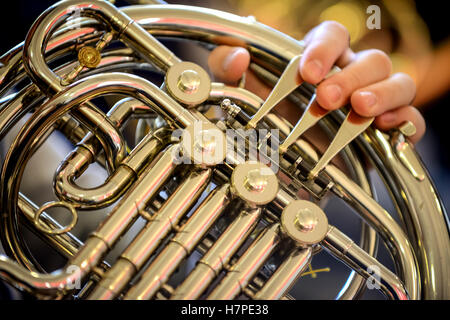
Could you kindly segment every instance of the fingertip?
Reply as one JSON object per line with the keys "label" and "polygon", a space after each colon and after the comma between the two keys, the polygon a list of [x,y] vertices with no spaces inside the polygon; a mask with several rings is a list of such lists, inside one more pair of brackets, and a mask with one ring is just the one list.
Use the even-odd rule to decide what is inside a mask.
{"label": "fingertip", "polygon": [[342,88],[338,84],[330,82],[324,82],[317,87],[316,92],[317,101],[319,105],[328,110],[333,110],[337,109],[342,106],[342,101],[343,95]]}
{"label": "fingertip", "polygon": [[213,49],[210,54],[209,54],[207,63],[210,70],[215,77],[219,77],[221,72],[221,68],[220,65],[223,58],[223,50],[224,52],[223,46],[220,46]]}
{"label": "fingertip", "polygon": [[369,91],[357,91],[352,94],[350,101],[353,108],[359,115],[367,117],[376,116],[379,108],[377,108],[378,98],[373,92]]}
{"label": "fingertip", "polygon": [[423,116],[417,108],[411,106],[410,108],[414,109],[412,111],[415,115],[415,121],[413,121],[414,126],[415,124],[416,130],[416,134],[410,137],[410,139],[414,144],[418,142],[422,139],[426,132],[426,124],[425,120]]}
{"label": "fingertip", "polygon": [[395,111],[389,111],[380,115],[375,118],[375,125],[380,129],[385,131],[393,128],[397,125],[398,121],[398,119],[397,115]]}
{"label": "fingertip", "polygon": [[314,59],[310,60],[308,59],[306,60],[301,60],[299,68],[300,74],[303,80],[307,82],[312,84],[316,84],[322,80],[324,76],[324,67],[322,62],[318,59]]}
{"label": "fingertip", "polygon": [[230,82],[235,82],[239,80],[242,76],[244,72],[248,69],[250,62],[250,56],[249,52],[245,49],[241,47],[237,47],[232,49],[232,50],[226,57],[223,63],[223,71],[225,75],[225,79]]}
{"label": "fingertip", "polygon": [[375,118],[375,125],[381,130],[386,131],[400,126],[406,121],[411,121],[414,125],[416,129],[416,133],[408,138],[411,142],[416,143],[423,137],[426,131],[426,124],[424,119],[422,115],[418,109],[412,106],[406,106],[390,111],[386,112],[380,115]]}
{"label": "fingertip", "polygon": [[249,65],[250,61],[250,56],[249,52],[245,48],[240,47],[219,46],[212,51],[208,59],[208,65],[210,69],[214,76],[222,81],[227,83],[231,83],[235,82],[241,78],[243,74],[247,69]]}

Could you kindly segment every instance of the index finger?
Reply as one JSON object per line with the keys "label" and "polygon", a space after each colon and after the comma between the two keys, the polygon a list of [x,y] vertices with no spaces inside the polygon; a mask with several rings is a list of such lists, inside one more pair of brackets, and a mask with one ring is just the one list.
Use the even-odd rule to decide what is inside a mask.
{"label": "index finger", "polygon": [[328,21],[321,24],[310,32],[305,38],[306,47],[300,62],[300,73],[303,79],[309,83],[316,84],[321,81],[336,63],[339,65],[345,65],[353,59],[354,54],[349,47],[350,41],[350,36],[346,28],[337,22],[332,21]]}

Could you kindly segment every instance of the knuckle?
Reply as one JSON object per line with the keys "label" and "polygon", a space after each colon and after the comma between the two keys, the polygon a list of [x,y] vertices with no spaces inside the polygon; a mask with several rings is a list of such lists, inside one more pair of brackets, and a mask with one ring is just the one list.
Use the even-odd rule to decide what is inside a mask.
{"label": "knuckle", "polygon": [[347,70],[347,72],[343,73],[341,79],[340,78],[341,85],[346,93],[350,94],[355,90],[360,87],[363,82],[361,77],[362,77],[361,73],[354,71],[356,70],[349,69],[351,70]]}
{"label": "knuckle", "polygon": [[405,73],[401,72],[397,73],[396,72],[393,76],[396,81],[396,87],[397,87],[399,91],[397,92],[402,92],[404,95],[404,99],[408,99],[409,102],[413,101],[415,98],[417,91],[416,85],[415,82],[412,77]]}
{"label": "knuckle", "polygon": [[347,44],[350,44],[350,34],[346,27],[340,23],[336,21],[329,20],[327,21],[322,22],[320,26],[326,31],[330,31],[336,33],[338,36],[338,38],[346,39],[347,40]]}
{"label": "knuckle", "polygon": [[352,108],[356,111],[359,115],[368,117],[373,115],[372,114],[370,108],[367,107],[366,104],[362,103],[358,103],[356,99],[358,99],[359,95],[358,97],[357,92],[354,92],[351,96],[350,100]]}
{"label": "knuckle", "polygon": [[336,21],[329,20],[322,23],[323,27],[327,29],[331,29],[336,31],[344,35],[349,35],[349,33],[346,27],[340,23]]}
{"label": "knuckle", "polygon": [[422,114],[419,110],[419,109],[413,106],[408,106],[408,107],[413,115],[415,119],[416,120],[426,123],[425,122],[424,118]]}
{"label": "knuckle", "polygon": [[415,107],[411,106],[406,107],[408,108],[412,115],[413,119],[411,119],[414,124],[415,124],[417,132],[416,133],[416,138],[420,140],[422,138],[426,131],[426,121],[425,121],[423,116],[419,110]]}
{"label": "knuckle", "polygon": [[388,55],[383,51],[378,49],[370,49],[369,51],[368,49],[368,54],[374,59],[376,64],[380,66],[387,74],[390,74],[392,70],[392,62]]}
{"label": "knuckle", "polygon": [[408,87],[416,89],[416,85],[415,82],[411,76],[403,72],[399,72],[392,75],[395,77],[403,83]]}

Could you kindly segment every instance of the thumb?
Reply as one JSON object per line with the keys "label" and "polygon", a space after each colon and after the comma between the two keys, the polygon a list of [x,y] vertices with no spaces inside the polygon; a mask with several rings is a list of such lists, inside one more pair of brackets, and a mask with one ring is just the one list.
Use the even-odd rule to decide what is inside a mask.
{"label": "thumb", "polygon": [[212,51],[208,59],[208,65],[215,78],[227,84],[234,84],[240,79],[249,66],[250,60],[250,55],[248,51],[241,47],[219,46]]}

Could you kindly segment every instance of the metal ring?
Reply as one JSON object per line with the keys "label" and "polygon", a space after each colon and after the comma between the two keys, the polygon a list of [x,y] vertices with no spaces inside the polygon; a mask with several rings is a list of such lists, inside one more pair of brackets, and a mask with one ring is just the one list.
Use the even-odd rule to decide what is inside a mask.
{"label": "metal ring", "polygon": [[[66,202],[60,201],[53,201],[45,203],[43,206],[42,205],[36,213],[34,217],[34,224],[39,230],[48,234],[54,235],[58,235],[66,233],[73,229],[76,224],[78,220],[78,216],[77,212],[74,207],[70,204]],[[53,207],[64,207],[70,210],[72,216],[72,220],[70,224],[65,227],[56,229],[50,229],[45,227],[41,224],[39,219],[43,212],[48,209]]]}

